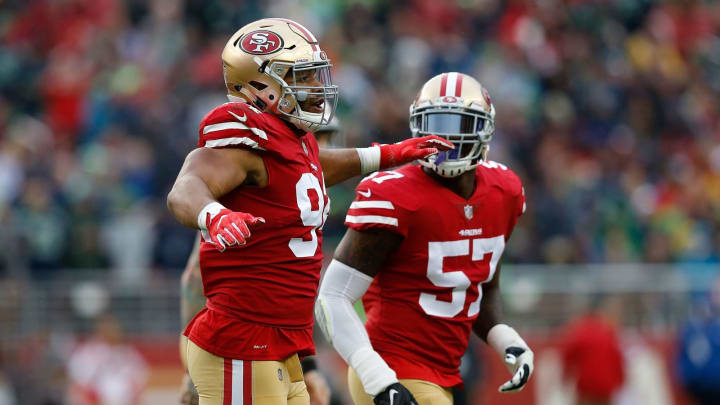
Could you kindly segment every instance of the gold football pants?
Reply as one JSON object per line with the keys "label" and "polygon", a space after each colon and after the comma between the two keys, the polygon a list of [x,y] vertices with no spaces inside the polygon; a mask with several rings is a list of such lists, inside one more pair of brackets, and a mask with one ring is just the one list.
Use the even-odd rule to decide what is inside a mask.
{"label": "gold football pants", "polygon": [[[453,405],[453,398],[451,389],[442,387],[438,385],[427,381],[415,379],[400,379],[399,382],[411,392],[413,396],[417,401],[419,405]],[[348,367],[348,383],[351,396],[355,405],[374,405],[372,397],[366,393],[359,378],[352,368]]]}
{"label": "gold football pants", "polygon": [[249,361],[223,358],[212,354],[200,348],[193,341],[188,341],[187,352],[188,371],[199,394],[200,405],[309,405],[309,395],[304,382],[299,360],[296,354],[282,361]]}

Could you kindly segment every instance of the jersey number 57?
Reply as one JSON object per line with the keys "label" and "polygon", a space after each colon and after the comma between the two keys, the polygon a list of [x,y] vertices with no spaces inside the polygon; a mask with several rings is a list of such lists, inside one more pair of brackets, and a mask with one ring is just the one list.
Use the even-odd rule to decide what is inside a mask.
{"label": "jersey number 57", "polygon": [[462,311],[466,304],[467,290],[471,284],[471,280],[463,270],[449,271],[443,271],[443,262],[446,257],[468,256],[471,261],[483,261],[487,253],[491,255],[487,265],[487,277],[478,283],[478,297],[468,308],[468,317],[474,317],[479,313],[482,291],[481,284],[492,279],[505,245],[505,237],[501,235],[495,237],[428,243],[428,257],[427,276],[434,286],[452,288],[452,301],[439,300],[436,294],[421,292],[419,299],[419,304],[428,315],[447,318],[455,317]]}

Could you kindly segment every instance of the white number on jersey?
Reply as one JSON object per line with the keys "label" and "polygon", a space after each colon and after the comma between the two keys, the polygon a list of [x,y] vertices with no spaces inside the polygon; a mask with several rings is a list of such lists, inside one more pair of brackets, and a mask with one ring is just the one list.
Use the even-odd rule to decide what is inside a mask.
{"label": "white number on jersey", "polygon": [[485,167],[492,169],[500,168],[502,170],[508,170],[507,166],[503,165],[503,164],[493,161],[481,161],[480,164]]}
{"label": "white number on jersey", "polygon": [[490,238],[480,238],[472,240],[472,254],[470,254],[471,239],[442,242],[428,242],[428,259],[427,276],[434,286],[452,288],[452,298],[450,302],[439,300],[435,294],[421,292],[419,299],[419,304],[428,315],[451,318],[459,314],[465,306],[467,296],[466,292],[471,283],[468,277],[463,270],[443,271],[443,262],[445,257],[469,256],[472,261],[482,261],[486,254],[490,254],[488,277],[478,284],[478,298],[469,305],[468,316],[472,317],[478,314],[482,297],[481,284],[492,279],[505,245],[504,235]]}
{"label": "white number on jersey", "polygon": [[[318,245],[318,240],[316,230],[323,225],[329,211],[329,203],[326,208],[324,201],[324,183],[322,187],[317,177],[310,173],[303,173],[296,185],[296,195],[298,207],[300,211],[300,215],[303,225],[314,227],[309,231],[311,240],[305,240],[302,238],[291,238],[288,245],[296,257],[311,257],[315,255]],[[313,211],[309,193],[310,190],[314,190],[318,197],[318,208]]]}
{"label": "white number on jersey", "polygon": [[369,175],[361,180],[364,181],[370,179],[378,184],[380,184],[387,180],[401,178],[405,176],[400,173],[392,171],[387,172],[375,172]]}

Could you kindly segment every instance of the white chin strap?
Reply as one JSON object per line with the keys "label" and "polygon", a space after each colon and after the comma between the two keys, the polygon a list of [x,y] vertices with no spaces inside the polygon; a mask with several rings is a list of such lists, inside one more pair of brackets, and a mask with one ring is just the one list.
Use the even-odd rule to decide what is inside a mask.
{"label": "white chin strap", "polygon": [[299,128],[309,132],[314,132],[322,126],[321,121],[324,114],[316,113],[310,113],[300,110],[299,117],[290,114],[286,115],[289,121]]}
{"label": "white chin strap", "polygon": [[295,117],[286,115],[280,117],[285,118],[297,128],[307,132],[314,132],[320,124],[315,124]]}
{"label": "white chin strap", "polygon": [[328,124],[332,119],[334,113],[325,109],[324,109],[322,113],[315,113],[303,111],[299,104],[297,107],[297,115],[289,115],[293,117],[288,120],[298,127],[309,132],[314,132],[318,130],[323,126]]}
{"label": "white chin strap", "polygon": [[430,169],[442,177],[451,178],[459,176],[466,172],[473,170],[483,161],[487,161],[487,156],[489,149],[489,144],[484,144],[476,163],[472,164],[470,160],[462,160],[446,161],[437,165],[433,162],[424,159],[418,160],[421,165]]}
{"label": "white chin strap", "polygon": [[430,169],[442,177],[450,178],[458,176],[477,167],[477,163],[475,164],[471,164],[467,161],[453,162],[444,162],[438,165],[432,163],[425,160],[418,160],[421,165]]}

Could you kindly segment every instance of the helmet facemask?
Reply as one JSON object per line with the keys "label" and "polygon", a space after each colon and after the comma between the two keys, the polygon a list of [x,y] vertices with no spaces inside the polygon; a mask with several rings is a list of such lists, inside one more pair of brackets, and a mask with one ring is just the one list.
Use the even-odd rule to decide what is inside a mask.
{"label": "helmet facemask", "polygon": [[265,68],[265,73],[280,84],[281,92],[279,99],[275,105],[276,112],[284,116],[297,127],[307,131],[313,132],[322,126],[329,124],[334,114],[338,100],[338,87],[332,84],[330,72],[331,64],[326,60],[314,62],[299,62],[294,63],[280,62],[274,62],[269,66]]}
{"label": "helmet facemask", "polygon": [[455,145],[455,149],[441,152],[420,161],[421,165],[429,168],[442,177],[455,177],[475,168],[482,161],[486,160],[489,147],[488,143],[491,139],[494,132],[494,106],[490,112],[473,106],[467,107],[462,104],[462,99],[456,99],[451,102],[426,103],[419,106],[412,105],[410,109],[410,128],[414,137],[434,135],[447,139]]}

